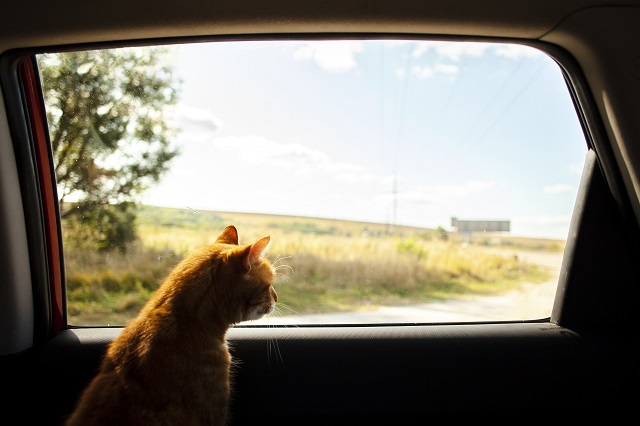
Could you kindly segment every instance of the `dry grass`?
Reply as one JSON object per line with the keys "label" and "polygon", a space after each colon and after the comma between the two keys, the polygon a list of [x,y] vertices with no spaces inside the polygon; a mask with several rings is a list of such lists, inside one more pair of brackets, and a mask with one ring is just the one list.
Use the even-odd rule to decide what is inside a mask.
{"label": "dry grass", "polygon": [[[212,242],[225,225],[236,224],[243,245],[268,234],[273,238],[267,254],[280,272],[276,287],[284,313],[313,313],[368,309],[383,305],[403,305],[483,293],[493,293],[513,288],[523,281],[542,281],[546,275],[535,266],[519,261],[511,251],[496,251],[494,243],[466,241],[433,230],[321,219],[234,213],[209,212],[187,213],[183,210],[150,208],[140,214],[139,234],[141,239],[126,255],[66,252],[69,324],[78,325],[123,324],[136,313],[173,266],[190,250],[200,245]],[[539,249],[552,250],[558,242],[538,242],[531,240],[516,242],[500,246],[530,248],[537,243]]]}

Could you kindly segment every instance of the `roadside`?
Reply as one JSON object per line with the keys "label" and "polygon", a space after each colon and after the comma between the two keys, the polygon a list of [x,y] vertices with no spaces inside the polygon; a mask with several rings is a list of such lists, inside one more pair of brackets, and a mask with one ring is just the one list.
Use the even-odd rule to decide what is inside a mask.
{"label": "roadside", "polygon": [[246,325],[257,324],[277,325],[284,324],[290,325],[301,324],[349,324],[424,323],[485,321],[528,320],[546,318],[550,316],[557,286],[562,258],[562,253],[518,251],[517,256],[522,260],[537,264],[549,270],[550,279],[542,283],[525,283],[518,289],[494,296],[476,296],[465,299],[450,300],[416,305],[395,307],[384,307],[369,311],[287,316],[270,316],[257,321],[247,322]]}

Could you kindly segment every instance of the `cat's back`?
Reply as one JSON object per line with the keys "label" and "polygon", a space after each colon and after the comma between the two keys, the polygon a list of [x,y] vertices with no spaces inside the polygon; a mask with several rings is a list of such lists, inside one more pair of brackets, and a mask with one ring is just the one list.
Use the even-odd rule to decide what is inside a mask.
{"label": "cat's back", "polygon": [[138,315],[122,331],[108,347],[98,373],[83,392],[76,410],[67,422],[66,426],[116,425],[120,426],[147,425],[225,425],[229,391],[229,375],[231,360],[224,333],[219,336],[205,332],[195,323],[188,323],[176,316],[172,307],[177,293],[171,287],[178,284],[165,282]]}
{"label": "cat's back", "polygon": [[134,326],[122,333],[109,347],[99,372],[85,390],[75,411],[67,421],[65,426],[114,425],[122,426],[145,425],[225,425],[229,395],[229,375],[231,356],[224,342],[200,352],[191,351],[178,343],[165,346],[158,342],[140,348],[140,335]]}

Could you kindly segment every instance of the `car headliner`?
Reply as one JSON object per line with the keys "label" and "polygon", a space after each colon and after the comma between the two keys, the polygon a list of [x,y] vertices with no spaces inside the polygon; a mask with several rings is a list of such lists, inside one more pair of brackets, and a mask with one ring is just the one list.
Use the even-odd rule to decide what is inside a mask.
{"label": "car headliner", "polygon": [[369,32],[510,37],[536,39],[541,37],[571,15],[581,10],[601,6],[623,6],[640,5],[639,0],[552,0],[488,1],[469,0],[437,1],[333,0],[277,1],[245,0],[234,1],[188,0],[179,2],[162,0],[135,2],[128,0],[115,0],[107,2],[81,2],[74,0],[60,0],[55,2],[36,2],[32,1],[12,2],[9,10],[5,7],[0,15],[0,52],[12,48],[181,36],[304,33],[365,33]]}

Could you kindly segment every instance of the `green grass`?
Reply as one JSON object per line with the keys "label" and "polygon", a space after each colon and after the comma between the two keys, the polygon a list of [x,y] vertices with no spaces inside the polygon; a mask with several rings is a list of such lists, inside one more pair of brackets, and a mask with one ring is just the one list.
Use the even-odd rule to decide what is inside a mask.
{"label": "green grass", "polygon": [[516,288],[521,282],[540,282],[547,278],[546,273],[536,266],[518,260],[510,250],[514,248],[554,251],[562,247],[562,241],[518,239],[504,236],[464,239],[435,230],[323,219],[239,213],[211,212],[143,206],[138,213],[138,229],[140,240],[131,246],[126,254],[65,251],[69,324],[75,325],[122,325],[132,318],[177,262],[193,248],[213,241],[224,226],[234,224],[238,229],[241,245],[270,234],[272,238],[267,254],[277,267],[278,277],[275,285],[284,313],[316,313],[370,309],[380,306],[414,304],[478,294],[491,294]]}

